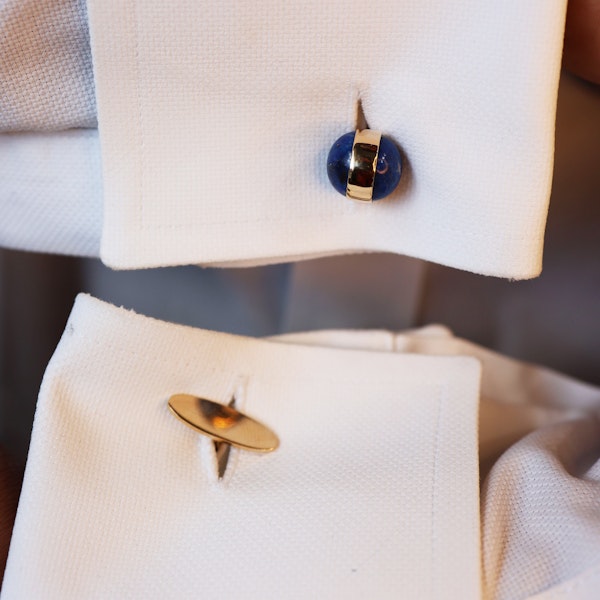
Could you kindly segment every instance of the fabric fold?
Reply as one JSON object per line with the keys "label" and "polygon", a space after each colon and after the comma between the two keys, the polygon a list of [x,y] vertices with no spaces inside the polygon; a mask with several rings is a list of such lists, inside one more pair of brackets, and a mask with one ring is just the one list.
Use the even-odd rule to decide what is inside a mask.
{"label": "fabric fold", "polygon": [[[394,4],[364,20],[362,3],[291,2],[283,6],[274,0],[218,6],[208,2],[179,2],[176,10],[161,3],[125,3],[89,0],[88,7],[103,169],[105,218],[100,255],[109,266],[124,269],[183,264],[258,264],[351,252],[386,251],[405,254],[480,273],[516,279],[535,277],[539,272],[552,169],[555,108],[566,1],[508,2],[494,8],[469,1]],[[329,186],[324,162],[331,144],[343,133],[354,130],[359,99],[370,127],[381,130],[399,144],[405,156],[405,178],[391,198],[367,206],[347,201]]]}
{"label": "fabric fold", "polygon": [[[158,597],[195,598],[199,590],[210,596],[257,598],[306,597],[317,592],[320,597],[425,597],[479,598],[480,570],[477,447],[478,361],[468,357],[438,357],[311,347],[234,336],[159,322],[80,295],[45,376],[40,395],[26,474],[3,589],[3,598]],[[216,480],[211,460],[212,442],[182,425],[166,408],[168,396],[182,391],[226,403],[234,396],[238,408],[268,425],[280,437],[281,447],[267,456],[233,450],[223,481]]]}

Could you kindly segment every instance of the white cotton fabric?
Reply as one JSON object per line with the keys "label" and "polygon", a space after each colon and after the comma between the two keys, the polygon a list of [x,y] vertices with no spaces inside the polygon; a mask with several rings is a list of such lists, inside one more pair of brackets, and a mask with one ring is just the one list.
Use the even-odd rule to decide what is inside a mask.
{"label": "white cotton fabric", "polygon": [[[400,598],[478,598],[480,594],[480,554],[476,424],[480,368],[471,357],[440,357],[329,348],[257,340],[162,323],[81,295],[77,301],[41,389],[24,483],[1,598],[195,598],[199,596],[235,598]],[[235,395],[237,407],[272,427],[281,439],[281,448],[267,455],[233,451],[224,481],[217,481],[212,442],[184,426],[167,411],[167,398],[181,391],[227,402]]]}
{"label": "white cotton fabric", "polygon": [[545,590],[591,569],[600,570],[600,420],[597,416],[555,424],[533,433],[505,453],[494,468],[486,484],[483,520],[483,540],[495,540],[484,547],[484,579],[486,588],[495,590],[495,597],[502,600],[510,600]]}
{"label": "white cotton fabric", "polygon": [[96,127],[96,105],[85,0],[1,0],[0,5],[0,131],[53,131],[76,127]]}
{"label": "white cotton fabric", "polygon": [[[483,3],[473,0],[395,2],[366,12],[364,2],[277,1],[219,3],[191,0],[176,3],[88,0],[88,7],[103,167],[105,217],[101,251],[104,262],[117,269],[193,263],[272,262],[330,254],[378,250],[406,254],[481,273],[518,279],[533,277],[540,272],[543,237],[552,170],[555,107],[566,0],[542,0]],[[352,203],[331,189],[325,167],[328,150],[337,137],[356,128],[357,103],[360,99],[369,127],[383,131],[400,145],[406,158],[404,182],[389,199],[371,204]]]}
{"label": "white cotton fabric", "polygon": [[[106,21],[97,21],[96,74],[104,82],[97,94],[108,108],[102,118],[105,175],[110,180],[103,258],[116,269],[200,262],[222,266],[247,266],[369,250],[399,252],[474,271],[514,278],[532,277],[539,272],[552,153],[556,83],[562,35],[563,1],[483,7],[464,0],[430,4],[400,2],[366,22],[356,16],[362,5],[288,3],[284,6],[233,4],[227,9],[208,3],[180,3],[164,22],[160,7],[98,3]],[[85,3],[60,0],[42,3],[10,0],[0,6],[0,131],[54,130],[95,125],[96,111]],[[323,169],[327,150],[338,134],[355,127],[355,104],[359,96],[371,126],[382,128],[399,142],[407,157],[406,181],[393,199],[367,207],[348,202],[331,190]],[[77,181],[87,181],[79,159],[61,150],[70,144],[58,131],[51,145],[56,154],[53,189],[65,196],[54,212],[62,218],[45,220],[46,236],[30,236],[19,227],[0,233],[0,244],[15,248],[89,256],[90,243],[75,243],[63,230],[79,227],[78,238],[100,240],[103,187],[95,186],[80,206]],[[20,153],[21,194],[37,198],[43,215],[49,203],[39,191],[36,161]],[[32,209],[1,190],[0,210],[25,223]],[[142,145],[134,123],[143,113],[128,114],[139,93],[139,109],[145,106]],[[0,164],[1,180],[13,177],[14,161]],[[129,34],[142,35],[133,57],[128,52]],[[100,159],[95,156],[93,180],[100,181]],[[127,10],[136,11],[129,25],[119,19]],[[171,69],[173,53],[186,58]],[[94,217],[78,214],[93,207]],[[127,31],[137,17],[144,22]],[[62,212],[68,197],[71,211]],[[337,55],[354,57],[343,62]]]}
{"label": "white cotton fabric", "polygon": [[508,600],[532,597],[541,600],[572,599],[588,600],[597,598],[600,579],[600,389],[549,370],[513,360],[452,336],[446,328],[435,326],[405,334],[395,334],[383,331],[361,332],[338,331],[291,334],[278,337],[279,341],[312,345],[333,344],[338,347],[445,355],[470,355],[482,361],[482,375],[479,420],[479,455],[482,480],[486,477],[481,493],[483,568],[483,599]]}
{"label": "white cotton fabric", "polygon": [[102,182],[96,129],[75,129],[56,134],[37,132],[14,134],[0,134],[0,245],[14,249],[86,256],[98,256],[102,221]]}
{"label": "white cotton fabric", "polygon": [[598,594],[600,587],[600,565],[595,565],[594,567],[584,572],[577,577],[564,583],[539,594],[532,596],[532,600],[563,600],[567,599],[588,600],[597,600]]}
{"label": "white cotton fabric", "polygon": [[[330,331],[290,334],[262,341],[161,323],[81,295],[44,379],[2,597],[197,597],[197,592],[234,597],[370,597],[595,599],[600,574],[600,390],[551,371],[509,359],[455,337],[440,325],[398,334],[386,331]],[[282,447],[270,456],[234,452],[224,481],[217,482],[211,444],[173,419],[164,404],[174,389],[228,401],[234,394],[240,408],[271,426],[281,437]],[[479,395],[479,459],[484,482],[481,493],[482,529],[479,537],[476,430]],[[431,391],[443,385],[446,401]],[[227,571],[226,578],[206,576]]]}

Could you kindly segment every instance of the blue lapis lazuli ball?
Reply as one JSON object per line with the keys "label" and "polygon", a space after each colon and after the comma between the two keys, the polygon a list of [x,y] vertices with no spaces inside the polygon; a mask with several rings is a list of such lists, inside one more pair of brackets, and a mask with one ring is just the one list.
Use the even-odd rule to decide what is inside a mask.
{"label": "blue lapis lazuli ball", "polygon": [[[393,192],[400,181],[402,170],[402,160],[399,150],[393,141],[382,135],[379,148],[376,171],[373,184],[373,193],[372,200],[379,200],[385,198]],[[327,171],[329,179],[334,188],[342,195],[346,195],[347,183],[355,132],[350,132],[341,136],[333,145],[328,155],[327,162]]]}

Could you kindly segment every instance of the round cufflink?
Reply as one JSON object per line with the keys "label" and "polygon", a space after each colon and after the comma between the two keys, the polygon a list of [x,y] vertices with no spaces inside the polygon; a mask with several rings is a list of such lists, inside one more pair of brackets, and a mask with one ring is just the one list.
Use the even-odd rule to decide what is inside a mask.
{"label": "round cufflink", "polygon": [[402,161],[399,149],[392,140],[377,131],[365,129],[345,134],[336,140],[329,153],[327,160],[327,171],[329,179],[335,189],[340,193],[351,199],[366,202],[380,200],[391,194],[396,188],[400,180],[402,172]]}

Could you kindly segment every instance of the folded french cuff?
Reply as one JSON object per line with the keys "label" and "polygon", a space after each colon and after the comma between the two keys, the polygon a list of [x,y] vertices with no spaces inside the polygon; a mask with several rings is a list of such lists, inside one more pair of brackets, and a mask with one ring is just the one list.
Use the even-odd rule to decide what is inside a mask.
{"label": "folded french cuff", "polygon": [[[123,269],[182,264],[255,264],[347,252],[384,251],[406,254],[476,272],[518,279],[539,274],[552,167],[554,120],[565,6],[565,0],[474,6],[472,2],[438,0],[424,4],[397,3],[364,19],[362,3],[298,2],[282,5],[275,0],[221,6],[210,2],[182,1],[175,10],[161,2],[88,1],[88,7],[103,170],[104,218],[101,254],[108,266]],[[334,191],[327,180],[325,160],[333,140],[356,126],[356,105],[360,99],[369,127],[380,130],[400,145],[406,162],[403,182],[389,199],[366,206],[346,200]]]}
{"label": "folded french cuff", "polygon": [[[480,562],[477,420],[480,366],[470,357],[441,357],[316,347],[245,338],[160,322],[80,295],[42,384],[24,484],[3,589],[5,598],[61,598],[122,595],[193,597],[201,590],[207,596],[273,598],[290,597],[365,597],[479,598]],[[225,404],[235,397],[236,408],[266,425],[279,437],[280,447],[267,455],[232,449],[225,478],[218,480],[208,459],[213,441],[188,428],[170,414],[166,401],[175,393],[191,394]]]}

